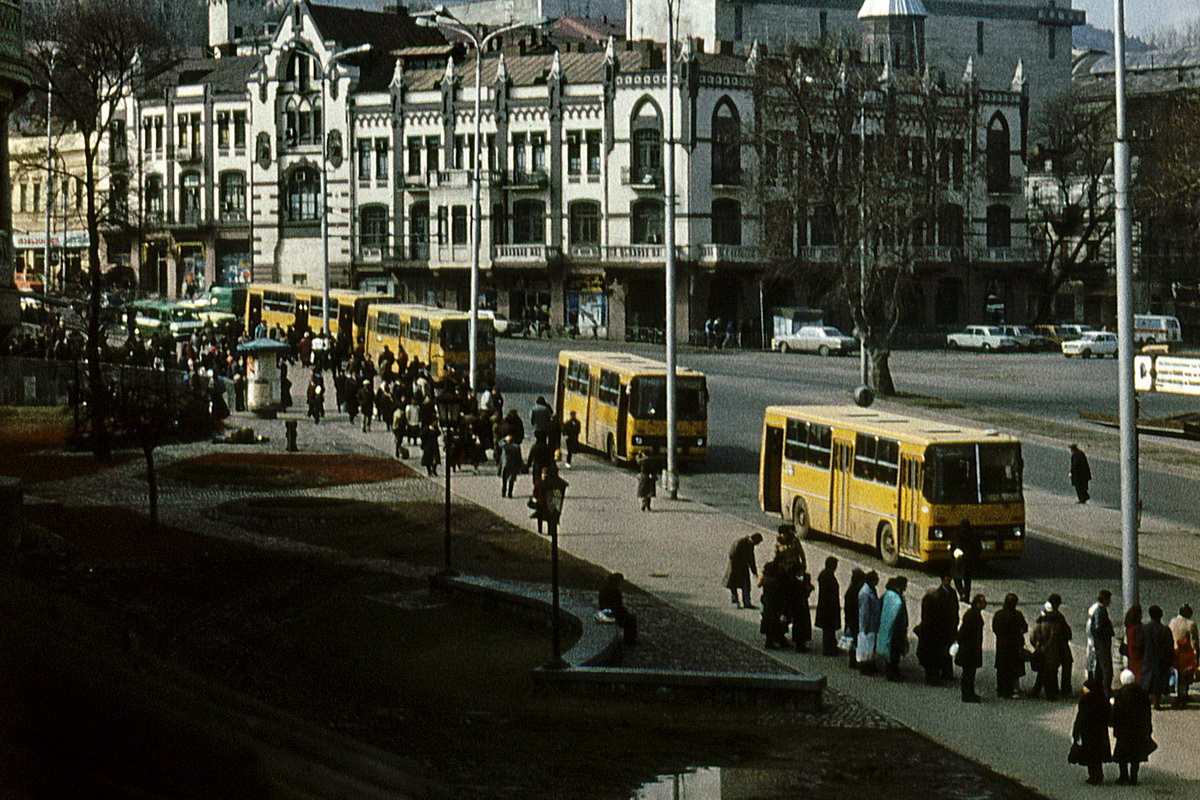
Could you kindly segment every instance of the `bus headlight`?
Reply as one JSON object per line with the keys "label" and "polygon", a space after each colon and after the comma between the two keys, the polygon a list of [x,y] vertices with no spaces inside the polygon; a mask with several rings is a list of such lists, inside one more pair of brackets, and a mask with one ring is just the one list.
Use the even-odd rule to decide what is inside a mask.
{"label": "bus headlight", "polygon": [[699,436],[696,440],[696,447],[704,447],[706,443],[705,438]]}
{"label": "bus headlight", "polygon": [[945,530],[938,527],[931,527],[929,531],[929,535],[932,540],[937,540],[939,541],[945,539]]}
{"label": "bus headlight", "polygon": [[1014,538],[1023,538],[1025,534],[1025,530],[1023,525],[1016,525],[1013,529],[1013,534]]}
{"label": "bus headlight", "polygon": [[633,436],[633,444],[640,446],[644,444],[643,437],[639,436]]}

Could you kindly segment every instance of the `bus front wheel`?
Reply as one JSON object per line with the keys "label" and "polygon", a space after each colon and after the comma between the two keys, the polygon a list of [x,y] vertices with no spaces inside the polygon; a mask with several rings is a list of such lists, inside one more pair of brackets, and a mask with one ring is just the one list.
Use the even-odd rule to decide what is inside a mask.
{"label": "bus front wheel", "polygon": [[803,498],[795,498],[792,511],[792,521],[797,537],[801,539],[811,538],[812,532],[810,520],[806,503]]}
{"label": "bus front wheel", "polygon": [[886,522],[881,525],[878,536],[878,546],[880,557],[884,564],[890,567],[895,566],[899,561],[899,555],[897,542],[894,529],[891,523]]}

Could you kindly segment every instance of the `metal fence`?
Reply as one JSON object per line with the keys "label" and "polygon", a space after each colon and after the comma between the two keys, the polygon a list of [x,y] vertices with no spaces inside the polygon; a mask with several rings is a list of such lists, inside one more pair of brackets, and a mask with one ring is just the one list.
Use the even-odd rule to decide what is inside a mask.
{"label": "metal fence", "polygon": [[[0,359],[0,404],[18,406],[70,406],[85,400],[89,394],[90,381],[86,362],[79,360],[68,361],[10,357]],[[188,390],[184,372],[159,370],[148,367],[103,363],[102,368],[103,379],[117,403],[137,391],[150,391],[169,404],[182,397]]]}

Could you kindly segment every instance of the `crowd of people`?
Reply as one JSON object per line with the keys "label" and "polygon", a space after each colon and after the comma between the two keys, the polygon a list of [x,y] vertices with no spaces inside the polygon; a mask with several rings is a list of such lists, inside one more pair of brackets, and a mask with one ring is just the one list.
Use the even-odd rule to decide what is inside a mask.
{"label": "crowd of people", "polygon": [[[822,629],[821,654],[832,657],[846,655],[851,668],[865,675],[884,674],[889,681],[904,681],[903,660],[910,650],[910,633],[916,636],[915,658],[927,685],[958,684],[963,703],[981,703],[975,676],[985,665],[984,650],[989,602],[986,595],[955,587],[955,575],[947,574],[920,597],[920,623],[910,630],[906,595],[908,579],[900,574],[885,581],[881,594],[878,571],[854,568],[844,594],[837,578],[838,558],[829,555],[816,581],[815,617],[811,617],[810,595],[813,590],[802,545],[789,524],[779,527],[772,554],[758,573],[754,550],[764,541],[760,533],[737,539],[730,549],[724,584],[734,605],[755,609],[750,592],[755,576],[761,592],[761,631],[766,649],[791,648],[808,651],[815,626]],[[1118,630],[1110,616],[1112,592],[1101,590],[1083,618],[1086,680],[1080,694],[1071,761],[1089,767],[1088,783],[1103,781],[1102,764],[1115,761],[1120,767],[1119,783],[1137,784],[1139,766],[1153,750],[1151,712],[1170,702],[1179,709],[1188,706],[1190,684],[1196,679],[1200,632],[1187,603],[1168,624],[1159,605],[1129,607]],[[1063,612],[1061,595],[1050,593],[1031,626],[1020,608],[1020,597],[1010,592],[991,616],[997,698],[1044,697],[1051,701],[1074,696],[1074,630]],[[1114,691],[1114,658],[1124,665]],[[1032,671],[1033,684],[1022,694],[1020,681]],[[1115,748],[1110,745],[1109,728],[1117,738]]]}

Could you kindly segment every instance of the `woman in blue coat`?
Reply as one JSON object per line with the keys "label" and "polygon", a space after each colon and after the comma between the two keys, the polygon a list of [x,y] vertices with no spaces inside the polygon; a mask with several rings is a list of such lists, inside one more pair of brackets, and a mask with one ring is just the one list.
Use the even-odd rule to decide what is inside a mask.
{"label": "woman in blue coat", "polygon": [[898,662],[908,651],[908,635],[909,619],[904,597],[904,593],[907,587],[907,578],[903,576],[895,576],[888,581],[882,603],[879,631],[876,644],[876,651],[885,663],[886,675],[889,680],[896,681],[902,680]]}

